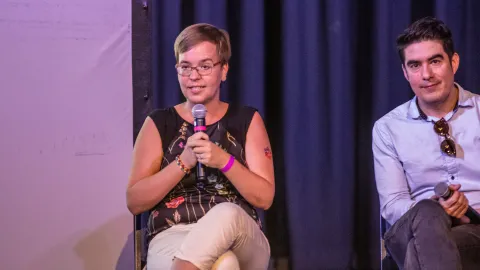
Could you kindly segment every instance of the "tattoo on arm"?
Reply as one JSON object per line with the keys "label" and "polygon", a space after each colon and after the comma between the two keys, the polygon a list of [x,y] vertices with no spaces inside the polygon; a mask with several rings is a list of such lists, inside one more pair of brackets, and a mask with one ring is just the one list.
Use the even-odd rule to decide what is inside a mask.
{"label": "tattoo on arm", "polygon": [[267,158],[272,159],[272,153],[269,147],[268,146],[264,148],[264,153]]}

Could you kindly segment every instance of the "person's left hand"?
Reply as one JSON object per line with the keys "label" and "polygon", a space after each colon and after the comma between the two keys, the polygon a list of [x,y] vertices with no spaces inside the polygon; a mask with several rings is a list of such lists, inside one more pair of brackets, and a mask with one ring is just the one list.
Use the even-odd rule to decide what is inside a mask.
{"label": "person's left hand", "polygon": [[187,146],[191,147],[197,158],[198,162],[199,162],[209,167],[219,169],[224,167],[228,162],[230,155],[218,146],[209,140],[209,136],[202,132],[198,132],[191,136],[188,142],[187,141]]}

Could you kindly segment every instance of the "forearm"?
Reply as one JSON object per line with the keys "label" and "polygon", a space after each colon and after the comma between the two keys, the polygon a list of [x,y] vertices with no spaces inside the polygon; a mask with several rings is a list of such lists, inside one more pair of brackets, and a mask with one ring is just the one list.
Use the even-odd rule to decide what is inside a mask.
{"label": "forearm", "polygon": [[129,188],[127,190],[127,206],[131,213],[135,215],[146,211],[152,208],[157,204],[178,184],[185,174],[174,161],[173,162],[158,172],[139,181]]}
{"label": "forearm", "polygon": [[418,202],[414,200],[413,200],[408,196],[402,196],[394,199],[385,204],[382,208],[382,216],[384,216],[387,221],[392,224],[402,216],[409,210]]}
{"label": "forearm", "polygon": [[244,198],[251,204],[256,207],[261,208],[266,210],[272,205],[275,189],[274,184],[271,183],[264,178],[254,173],[237,161],[235,159],[233,166],[224,174],[235,187]]}

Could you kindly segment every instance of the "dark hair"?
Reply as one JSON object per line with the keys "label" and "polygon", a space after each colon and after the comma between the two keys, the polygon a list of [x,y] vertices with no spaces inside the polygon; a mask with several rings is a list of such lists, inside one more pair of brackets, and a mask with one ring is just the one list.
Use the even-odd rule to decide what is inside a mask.
{"label": "dark hair", "polygon": [[219,57],[222,64],[227,64],[231,56],[231,48],[229,36],[228,32],[222,29],[220,29],[212,25],[204,23],[199,23],[186,27],[177,37],[174,44],[174,50],[177,64],[179,60],[179,54],[183,53],[189,50],[196,45],[202,42],[206,41],[211,42],[215,44],[217,48],[217,53]]}
{"label": "dark hair", "polygon": [[417,20],[404,30],[402,34],[398,36],[396,41],[397,45],[397,49],[403,65],[405,61],[405,56],[404,52],[405,48],[414,43],[422,41],[433,40],[441,41],[443,45],[443,49],[448,56],[450,61],[455,51],[454,48],[454,43],[452,38],[452,34],[450,30],[444,22],[435,18],[431,17],[424,17],[424,18]]}

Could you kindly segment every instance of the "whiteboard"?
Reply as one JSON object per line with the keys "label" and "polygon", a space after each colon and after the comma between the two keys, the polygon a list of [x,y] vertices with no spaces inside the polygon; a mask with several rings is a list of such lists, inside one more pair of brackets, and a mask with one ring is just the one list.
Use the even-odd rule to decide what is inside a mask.
{"label": "whiteboard", "polygon": [[132,216],[126,209],[125,190],[131,161],[132,139],[131,2],[126,0],[105,0],[101,1],[83,0],[1,0],[0,5],[0,132],[1,212],[0,249],[2,269],[80,269],[133,269]]}

